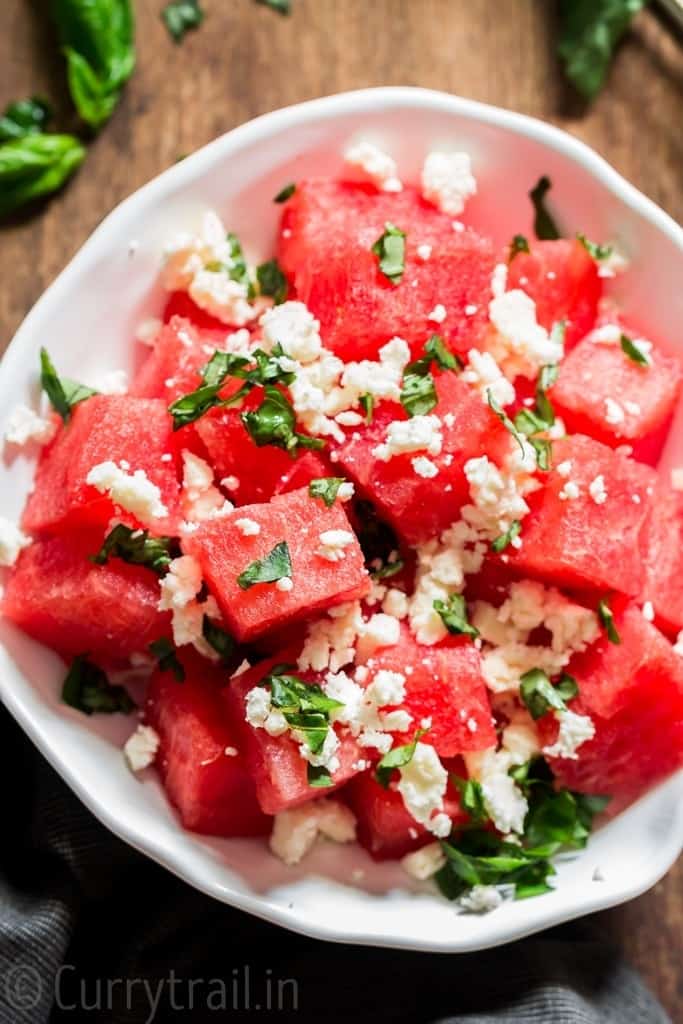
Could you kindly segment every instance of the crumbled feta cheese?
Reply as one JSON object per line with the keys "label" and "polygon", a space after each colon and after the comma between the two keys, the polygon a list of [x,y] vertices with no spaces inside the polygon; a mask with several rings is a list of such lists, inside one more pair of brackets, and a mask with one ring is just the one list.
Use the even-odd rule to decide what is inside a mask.
{"label": "crumbled feta cheese", "polygon": [[336,800],[328,798],[309,802],[304,805],[281,812],[275,816],[270,842],[270,850],[288,865],[296,865],[312,849],[319,834],[338,843],[353,842],[356,834],[356,818],[347,806]]}
{"label": "crumbled feta cheese", "polygon": [[629,264],[627,258],[620,253],[616,248],[612,248],[612,250],[606,258],[598,262],[598,276],[601,278],[612,278],[626,270]]}
{"label": "crumbled feta cheese", "polygon": [[106,461],[91,468],[86,478],[86,483],[93,485],[101,494],[108,494],[113,502],[134,515],[143,522],[147,522],[151,519],[168,516],[168,508],[162,503],[160,489],[149,479],[143,470],[137,470],[132,474],[128,474],[123,466],[123,462],[118,466],[112,461]]}
{"label": "crumbled feta cheese", "polygon": [[195,599],[203,585],[201,567],[194,557],[185,555],[171,561],[166,574],[160,581],[160,598],[158,606],[160,611],[171,611],[174,642],[177,648],[191,643],[199,653],[211,660],[218,660],[218,655],[203,637],[203,626],[204,614],[216,619],[220,618],[220,613],[215,601],[211,596],[202,604]]}
{"label": "crumbled feta cheese", "polygon": [[447,316],[447,309],[441,304],[437,304],[428,315],[426,319],[439,324],[444,322]]}
{"label": "crumbled feta cheese", "polygon": [[469,486],[473,504],[464,506],[462,510],[463,518],[481,534],[492,540],[507,531],[515,520],[522,520],[530,510],[519,489],[518,481],[512,476],[502,472],[485,455],[478,458],[470,459],[465,463],[464,470]]}
{"label": "crumbled feta cheese", "polygon": [[153,728],[143,725],[138,725],[134,733],[129,737],[124,746],[123,750],[125,758],[130,768],[134,772],[140,771],[152,764],[156,756],[160,742],[160,737]]}
{"label": "crumbled feta cheese", "polygon": [[347,148],[344,154],[344,159],[347,164],[361,173],[363,177],[375,184],[380,191],[391,192],[401,192],[402,184],[398,176],[398,169],[395,161],[391,156],[369,141],[361,141]]}
{"label": "crumbled feta cheese", "polygon": [[508,271],[508,265],[505,263],[497,263],[494,268],[491,279],[491,292],[493,297],[497,298],[505,294],[507,289]]}
{"label": "crumbled feta cheese", "polygon": [[300,671],[322,671],[329,668],[333,672],[337,672],[353,660],[358,631],[362,624],[362,618],[358,601],[329,609],[327,617],[318,620],[309,626],[307,636],[297,663]]}
{"label": "crumbled feta cheese", "polygon": [[231,503],[225,508],[226,502],[224,496],[213,484],[213,469],[206,461],[189,450],[182,450],[183,472],[182,509],[185,519],[190,522],[201,522],[215,517],[218,513],[225,514],[233,508]]}
{"label": "crumbled feta cheese", "polygon": [[319,557],[331,562],[336,562],[342,560],[345,556],[345,548],[354,543],[354,535],[349,531],[338,529],[334,529],[325,531],[319,535],[320,543],[315,552]]}
{"label": "crumbled feta cheese", "polygon": [[14,565],[22,549],[30,545],[31,539],[22,533],[18,526],[4,517],[0,517],[0,566],[7,567]]}
{"label": "crumbled feta cheese", "polygon": [[298,301],[287,301],[271,308],[262,315],[259,322],[263,330],[262,345],[264,350],[269,352],[279,344],[286,355],[302,364],[309,364],[319,358],[323,350],[319,332],[320,324],[304,304]]}
{"label": "crumbled feta cheese", "polygon": [[196,271],[188,289],[188,293],[197,306],[224,323],[239,326],[246,324],[254,317],[254,308],[247,300],[247,286],[241,282],[232,280],[223,269],[216,271],[203,268]]}
{"label": "crumbled feta cheese", "polygon": [[289,726],[281,711],[272,707],[270,692],[265,687],[256,686],[246,694],[245,720],[254,728],[263,728],[270,736],[279,736],[288,731]]}
{"label": "crumbled feta cheese", "polygon": [[121,395],[126,393],[128,389],[128,378],[127,373],[123,370],[115,370],[102,375],[93,386],[101,393],[107,395]]}
{"label": "crumbled feta cheese", "polygon": [[600,505],[606,502],[608,495],[605,485],[604,477],[601,473],[593,479],[589,485],[589,493],[592,499],[596,504]]}
{"label": "crumbled feta cheese", "polygon": [[337,499],[343,502],[350,500],[354,495],[354,484],[351,482],[344,482],[339,487],[337,494]]}
{"label": "crumbled feta cheese", "polygon": [[240,482],[238,478],[234,475],[230,475],[221,479],[220,484],[224,487],[229,491],[235,491],[240,487]]}
{"label": "crumbled feta cheese", "polygon": [[617,425],[623,422],[625,418],[624,410],[620,404],[610,397],[605,398],[605,421],[611,425]]}
{"label": "crumbled feta cheese", "polygon": [[135,332],[135,340],[143,344],[151,346],[154,342],[161,329],[163,328],[163,322],[157,318],[148,318],[139,324]]}
{"label": "crumbled feta cheese", "polygon": [[559,475],[565,478],[569,478],[572,468],[572,460],[566,460],[561,463],[557,465],[556,470]]}
{"label": "crumbled feta cheese", "polygon": [[422,478],[429,479],[436,477],[439,471],[435,463],[425,456],[417,456],[410,460],[415,473]]}
{"label": "crumbled feta cheese", "polygon": [[515,402],[516,394],[513,384],[505,377],[500,368],[490,353],[473,349],[468,352],[468,363],[460,378],[475,387],[479,392],[483,400],[488,403],[490,395],[502,408]]}
{"label": "crumbled feta cheese", "polygon": [[645,619],[650,622],[653,622],[655,618],[655,610],[652,601],[645,601],[642,607],[642,613]]}
{"label": "crumbled feta cheese", "polygon": [[481,785],[484,804],[487,811],[497,829],[505,834],[512,832],[522,834],[528,806],[526,798],[508,773],[511,766],[521,762],[508,751],[489,750],[464,755],[469,776],[478,779]]}
{"label": "crumbled feta cheese", "polygon": [[47,444],[55,435],[58,426],[54,419],[41,417],[33,410],[25,405],[17,405],[12,412],[4,434],[6,442],[18,446],[22,446],[30,442],[36,442],[41,445]]}
{"label": "crumbled feta cheese", "polygon": [[382,613],[378,613],[371,616],[367,622],[361,624],[358,630],[357,652],[358,658],[362,661],[372,656],[375,650],[397,644],[400,637],[400,622],[392,616]]}
{"label": "crumbled feta cheese", "polygon": [[439,842],[434,842],[404,856],[400,862],[403,869],[413,878],[419,881],[423,881],[430,878],[446,864],[446,857]]}
{"label": "crumbled feta cheese", "polygon": [[400,620],[404,618],[408,615],[409,607],[409,602],[405,593],[397,588],[390,588],[387,592],[382,602],[382,611],[388,615]]}
{"label": "crumbled feta cheese", "polygon": [[555,711],[559,724],[559,731],[557,739],[553,745],[543,748],[543,753],[550,757],[558,757],[575,760],[577,759],[577,749],[585,742],[593,738],[595,734],[595,727],[592,720],[588,716],[580,715],[568,709],[563,711]]}
{"label": "crumbled feta cheese", "polygon": [[433,151],[428,154],[424,163],[421,176],[422,194],[425,199],[450,216],[458,216],[464,209],[467,199],[476,194],[477,188],[476,181],[472,174],[469,154],[462,152],[448,152]]}
{"label": "crumbled feta cheese", "polygon": [[475,885],[458,898],[458,905],[464,911],[470,913],[488,913],[496,909],[503,903],[504,899],[500,891],[494,885]]}
{"label": "crumbled feta cheese", "polygon": [[336,415],[334,420],[342,426],[352,427],[361,425],[365,419],[362,415],[353,411],[344,411]]}
{"label": "crumbled feta cheese", "polygon": [[293,580],[289,577],[283,577],[275,582],[276,589],[282,592],[290,592],[294,587]]}
{"label": "crumbled feta cheese", "polygon": [[540,367],[546,364],[559,362],[563,355],[563,344],[559,337],[551,335],[537,322],[535,302],[524,292],[519,289],[513,289],[493,297],[489,305],[489,317],[495,331],[487,343],[487,347],[505,375],[512,379],[518,375],[534,379]]}
{"label": "crumbled feta cheese", "polygon": [[574,480],[568,480],[559,492],[558,496],[560,500],[564,501],[577,499],[580,495],[580,487]]}
{"label": "crumbled feta cheese", "polygon": [[243,517],[235,520],[234,523],[241,534],[245,537],[255,536],[259,534],[261,529],[259,523],[254,520],[247,517]]}
{"label": "crumbled feta cheese", "polygon": [[417,247],[417,255],[422,261],[426,261],[430,259],[432,252],[432,245],[424,243]]}
{"label": "crumbled feta cheese", "polygon": [[413,756],[408,764],[399,768],[400,778],[397,788],[401,795],[406,808],[415,820],[435,835],[442,838],[448,835],[451,829],[451,820],[443,811],[443,802],[448,780],[448,773],[441,763],[435,749],[430,745],[418,741]]}
{"label": "crumbled feta cheese", "polygon": [[373,456],[382,461],[387,462],[396,455],[425,450],[432,455],[439,455],[442,446],[441,422],[436,415],[417,415],[405,421],[393,421],[388,425],[386,433],[386,441],[373,449]]}
{"label": "crumbled feta cheese", "polygon": [[609,323],[601,326],[593,330],[588,336],[590,341],[597,344],[610,345],[619,345],[621,338],[621,330],[619,326],[615,324]]}
{"label": "crumbled feta cheese", "polygon": [[527,711],[519,709],[514,715],[512,719],[503,731],[501,738],[502,748],[510,754],[516,763],[524,763],[541,753],[541,744],[536,724]]}

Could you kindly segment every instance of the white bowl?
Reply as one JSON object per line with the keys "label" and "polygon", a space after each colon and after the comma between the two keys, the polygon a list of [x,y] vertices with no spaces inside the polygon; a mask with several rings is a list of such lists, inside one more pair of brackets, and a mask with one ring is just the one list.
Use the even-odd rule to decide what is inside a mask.
{"label": "white bowl", "polygon": [[[519,115],[429,90],[384,88],[350,93],[310,102],[266,115],[227,134],[162,174],[110,214],[25,319],[0,366],[0,408],[4,420],[17,402],[36,400],[39,346],[47,344],[61,372],[88,381],[104,370],[131,367],[134,357],[133,332],[139,321],[162,308],[157,279],[161,249],[168,236],[193,225],[206,206],[218,209],[253,257],[271,254],[280,209],[271,199],[285,183],[309,174],[338,174],[344,145],[359,133],[375,138],[397,157],[403,178],[415,181],[425,152],[441,143],[470,151],[480,190],[467,215],[504,244],[516,231],[531,231],[531,210],[525,193],[542,173],[553,179],[552,201],[564,225],[598,240],[615,239],[635,264],[615,285],[625,305],[648,335],[670,346],[674,326],[683,322],[683,231],[585,145],[554,128]],[[505,905],[487,916],[461,915],[429,888],[412,885],[397,864],[374,865],[361,849],[322,844],[299,869],[286,869],[271,856],[264,841],[210,840],[182,830],[151,771],[139,782],[125,768],[120,748],[132,725],[126,719],[86,718],[58,702],[64,665],[51,653],[4,622],[0,626],[0,696],[35,744],[94,814],[115,834],[203,891],[227,903],[284,926],[324,939],[436,951],[469,951],[507,942],[557,923],[630,899],[653,885],[671,867],[683,844],[680,776],[659,787],[594,836],[587,850],[560,863],[556,891],[540,898]],[[0,516],[18,517],[31,481],[34,460],[21,454],[0,467]],[[598,867],[605,881],[591,880]],[[665,458],[676,458],[672,445]]]}

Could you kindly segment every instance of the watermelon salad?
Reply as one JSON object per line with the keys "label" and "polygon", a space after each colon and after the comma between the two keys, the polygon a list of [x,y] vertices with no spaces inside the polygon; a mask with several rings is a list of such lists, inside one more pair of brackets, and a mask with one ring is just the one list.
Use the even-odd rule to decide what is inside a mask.
{"label": "watermelon salad", "polygon": [[135,713],[139,718],[122,752],[132,772],[156,771],[183,827],[205,835],[260,838],[288,865],[298,864],[318,841],[359,842],[375,860],[399,860],[412,877],[434,882],[461,910],[477,912],[552,889],[553,857],[585,846],[594,822],[616,814],[683,764],[683,468],[664,475],[656,469],[678,399],[682,365],[625,319],[604,290],[625,262],[607,242],[560,230],[547,204],[548,179],[532,188],[536,237],[515,236],[502,250],[468,218],[466,206],[477,185],[467,153],[427,153],[419,184],[402,183],[394,160],[370,142],[350,147],[341,179],[308,179],[285,185],[275,199],[280,220],[275,253],[252,266],[236,236],[210,211],[197,232],[170,241],[160,273],[168,297],[161,319],[140,324],[136,340],[137,372],[84,383],[59,376],[59,352],[41,351],[42,409],[14,409],[5,432],[6,445],[39,448],[34,485],[19,523],[0,520],[0,561],[6,568],[2,613],[6,619],[66,660],[61,699],[79,713]]}

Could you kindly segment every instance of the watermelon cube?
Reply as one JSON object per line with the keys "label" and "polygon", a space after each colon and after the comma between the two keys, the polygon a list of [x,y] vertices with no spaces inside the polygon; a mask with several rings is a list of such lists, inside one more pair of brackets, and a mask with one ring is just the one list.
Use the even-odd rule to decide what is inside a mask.
{"label": "watermelon cube", "polygon": [[[358,762],[362,763],[367,754],[350,734],[340,737],[340,745],[337,751],[340,763],[338,770],[332,775],[332,784],[322,789],[308,785],[307,762],[300,754],[299,745],[288,733],[272,737],[265,729],[252,727],[246,720],[246,696],[270,671],[275,665],[293,662],[290,650],[275,657],[260,663],[247,672],[232,678],[223,692],[229,718],[245,756],[249,772],[254,781],[259,804],[265,813],[274,814],[329,793],[343,784],[358,771]],[[297,677],[308,683],[318,681],[320,677],[309,673],[297,673]]]}
{"label": "watermelon cube", "polygon": [[28,499],[23,518],[23,526],[29,532],[55,532],[89,526],[105,526],[116,512],[112,499],[85,481],[92,468],[109,460],[128,467],[127,472],[143,471],[150,482],[160,489],[160,502],[166,506],[170,516],[150,519],[143,524],[157,534],[171,531],[178,495],[177,456],[172,431],[172,421],[162,400],[136,398],[126,395],[97,395],[75,406],[69,423],[61,427],[55,439],[44,451],[36,474],[35,487]]}
{"label": "watermelon cube", "polygon": [[[183,540],[184,550],[200,561],[204,577],[218,602],[230,629],[238,640],[244,642],[268,631],[336,604],[364,596],[371,587],[362,552],[340,502],[336,500],[331,508],[326,508],[321,500],[310,496],[307,487],[275,497],[270,503],[249,505],[235,510],[230,514],[206,523]],[[286,543],[291,563],[291,589],[283,589],[274,582],[257,583],[246,589],[239,586],[238,578],[251,564],[264,559],[282,542]],[[345,546],[328,551],[321,537],[329,531],[342,531]]]}
{"label": "watermelon cube", "polygon": [[580,342],[561,364],[558,380],[550,394],[555,410],[562,418],[569,432],[584,433],[612,447],[629,443],[635,457],[653,464],[658,460],[680,389],[682,374],[680,361],[653,349],[650,355],[650,366],[639,365],[625,354],[618,340],[611,344],[595,342],[592,335]]}
{"label": "watermelon cube", "polygon": [[191,322],[200,332],[206,332],[213,340],[224,339],[230,328],[224,323],[203,310],[192,300],[187,292],[177,291],[170,294],[163,312],[163,323],[170,323],[174,317],[180,317]]}
{"label": "watermelon cube", "polygon": [[510,450],[510,439],[506,430],[478,393],[450,372],[435,376],[438,403],[432,414],[439,417],[442,442],[440,454],[428,458],[439,474],[419,473],[426,450],[395,455],[386,462],[377,457],[374,450],[386,440],[388,426],[394,420],[408,420],[402,405],[385,401],[378,406],[371,426],[354,429],[337,453],[337,463],[373,503],[383,518],[390,523],[400,538],[411,545],[438,535],[456,520],[460,509],[469,499],[469,488],[463,466],[471,458],[486,454],[499,463]]}
{"label": "watermelon cube", "polygon": [[482,676],[480,654],[471,641],[452,637],[435,646],[424,646],[417,643],[409,630],[403,626],[399,644],[376,651],[370,659],[371,670],[367,680],[369,686],[380,670],[397,672],[405,677],[405,699],[400,705],[387,707],[386,711],[406,710],[413,719],[406,732],[394,734],[395,744],[403,744],[410,741],[418,728],[428,728],[421,741],[433,745],[441,758],[449,758],[467,752],[485,749],[496,744],[496,737],[486,685]]}
{"label": "watermelon cube", "polygon": [[131,385],[130,394],[137,397],[163,399],[166,405],[199,387],[201,383],[199,371],[208,361],[216,348],[225,348],[226,330],[221,331],[220,345],[212,332],[199,329],[190,320],[175,316],[163,326]]}
{"label": "watermelon cube", "polygon": [[171,634],[169,613],[158,612],[159,578],[152,570],[113,559],[104,565],[95,565],[89,560],[102,546],[102,532],[82,532],[37,540],[22,553],[7,582],[2,606],[3,614],[31,636],[65,656],[87,653],[99,662],[125,662],[131,654],[145,652],[149,642]]}
{"label": "watermelon cube", "polygon": [[[584,653],[575,655],[567,668],[579,685],[579,696],[572,704],[572,710],[590,716],[595,726],[595,736],[578,748],[576,760],[549,758],[560,784],[576,791],[611,796],[606,812],[612,816],[683,764],[683,660],[655,627],[647,622],[638,608],[631,604],[613,608],[615,625],[621,640],[619,645],[610,643],[606,636]],[[557,732],[557,722],[548,716],[539,722],[544,743],[553,743]]]}
{"label": "watermelon cube", "polygon": [[518,288],[526,292],[535,302],[538,322],[548,330],[559,321],[566,321],[565,346],[568,352],[595,324],[602,286],[596,262],[578,240],[560,240],[532,242],[530,254],[522,252],[515,255],[509,267],[508,289]]}
{"label": "watermelon cube", "polygon": [[[436,327],[429,314],[441,304],[447,312],[438,329],[452,349],[463,353],[479,343],[486,329],[491,275],[496,261],[491,243],[469,229],[455,232],[451,219],[423,200],[415,188],[406,188],[400,193],[382,193],[363,185],[322,180],[301,181],[284,211],[278,253],[280,263],[294,286],[297,296],[319,318],[324,345],[346,361],[376,357],[380,347],[396,334],[405,339],[415,352],[419,352]],[[381,273],[372,246],[382,234],[388,221],[406,232],[405,268],[401,281],[395,285]],[[425,246],[431,247],[430,257],[424,259],[417,250]]]}
{"label": "watermelon cube", "polygon": [[652,512],[643,535],[643,552],[646,574],[642,600],[651,602],[655,611],[657,624],[663,631],[673,635],[683,630],[683,493],[675,491],[661,483],[654,496]]}
{"label": "watermelon cube", "polygon": [[156,763],[169,799],[177,809],[184,827],[199,833],[226,837],[262,835],[270,830],[271,820],[260,810],[244,752],[239,748],[235,730],[230,726],[220,691],[225,675],[202,660],[182,653],[182,661],[186,676],[182,685],[168,672],[156,672],[151,679],[145,707],[146,722],[159,734],[160,742]]}
{"label": "watermelon cube", "polygon": [[[527,497],[531,512],[522,521],[521,549],[508,548],[504,556],[510,569],[555,585],[592,590],[615,590],[634,597],[643,589],[644,567],[639,548],[641,532],[648,516],[656,482],[656,471],[590,438],[578,434],[553,442],[553,469],[543,477],[544,486]],[[565,487],[569,482],[578,486],[578,497],[571,495]]]}

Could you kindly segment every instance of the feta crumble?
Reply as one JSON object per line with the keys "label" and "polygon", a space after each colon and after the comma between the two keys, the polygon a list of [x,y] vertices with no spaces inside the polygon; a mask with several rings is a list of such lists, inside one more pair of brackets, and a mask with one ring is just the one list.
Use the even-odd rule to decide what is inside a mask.
{"label": "feta crumble", "polygon": [[345,548],[354,543],[354,534],[349,531],[341,529],[333,529],[324,532],[319,535],[320,543],[315,552],[320,557],[331,562],[337,562],[341,560],[345,557]]}
{"label": "feta crumble", "polygon": [[447,309],[441,304],[437,304],[426,317],[430,321],[440,324],[444,322],[447,316]]}
{"label": "feta crumble", "polygon": [[417,247],[417,255],[422,261],[426,261],[430,259],[432,252],[432,245],[424,243]]}
{"label": "feta crumble", "polygon": [[292,591],[294,585],[293,580],[289,577],[283,577],[275,582],[275,588],[281,592],[288,592]]}
{"label": "feta crumble", "polygon": [[593,479],[589,485],[589,493],[593,501],[598,505],[604,504],[606,502],[608,495],[605,485],[604,476],[600,474]]}
{"label": "feta crumble", "polygon": [[587,716],[578,714],[568,709],[563,711],[556,711],[555,715],[559,723],[559,731],[557,739],[553,745],[543,748],[543,753],[550,757],[557,757],[576,760],[578,756],[576,752],[583,743],[593,738],[595,734],[595,727],[592,720]]}
{"label": "feta crumble", "polygon": [[338,843],[352,842],[356,835],[356,820],[351,810],[340,802],[331,798],[309,802],[302,806],[283,811],[276,815],[270,840],[270,850],[286,864],[292,866],[299,863],[313,847],[319,834]]}
{"label": "feta crumble", "polygon": [[400,192],[403,186],[398,176],[398,170],[396,162],[391,156],[369,141],[360,141],[346,149],[344,159],[347,164],[361,173],[363,177],[375,184],[378,189],[387,192]]}
{"label": "feta crumble", "polygon": [[416,880],[424,881],[430,878],[446,864],[446,857],[439,842],[434,842],[404,856],[400,862],[406,873]]}
{"label": "feta crumble", "polygon": [[155,759],[160,743],[160,737],[153,728],[143,725],[138,725],[135,731],[126,742],[123,749],[124,756],[132,772],[139,772],[151,765]]}
{"label": "feta crumble", "polygon": [[239,518],[234,521],[235,525],[243,537],[257,536],[260,532],[261,528],[258,522],[247,517]]}
{"label": "feta crumble", "polygon": [[34,442],[44,445],[51,441],[57,431],[57,424],[55,420],[48,417],[44,418],[26,405],[18,405],[13,410],[5,430],[5,441],[10,444],[21,446]]}
{"label": "feta crumble", "polygon": [[17,525],[4,517],[0,517],[0,567],[10,567],[14,565],[22,549],[30,545],[31,539],[24,534]]}
{"label": "feta crumble", "polygon": [[167,516],[168,510],[161,500],[161,491],[147,476],[143,470],[137,470],[129,475],[122,463],[118,466],[112,461],[106,461],[91,468],[86,478],[86,483],[92,485],[102,494],[108,494],[112,501],[123,509],[133,514],[143,522]]}
{"label": "feta crumble", "polygon": [[482,913],[488,913],[498,908],[503,903],[504,898],[501,892],[493,885],[475,885],[458,898],[458,905],[464,912],[481,914]]}
{"label": "feta crumble", "polygon": [[535,302],[521,289],[513,289],[493,297],[489,305],[489,318],[495,330],[487,342],[487,347],[505,375],[512,379],[518,375],[533,379],[543,365],[559,362],[564,354],[564,347],[560,338],[549,334],[547,330],[537,322]]}
{"label": "feta crumble", "polygon": [[620,404],[610,397],[604,399],[605,409],[605,419],[608,424],[616,426],[624,422],[625,416],[624,410]]}
{"label": "feta crumble", "polygon": [[649,622],[653,622],[655,618],[655,611],[653,603],[650,601],[645,601],[642,607],[642,613],[644,618]]}
{"label": "feta crumble", "polygon": [[423,478],[428,479],[436,477],[439,471],[435,463],[425,456],[420,456],[412,458],[411,462],[414,472],[419,476]]}
{"label": "feta crumble", "polygon": [[504,834],[512,832],[522,834],[524,829],[524,821],[528,808],[528,803],[522,792],[508,773],[511,766],[521,762],[510,751],[490,749],[482,752],[464,754],[469,776],[477,779],[480,783],[485,807],[496,828]]}
{"label": "feta crumble", "polygon": [[514,402],[516,397],[515,389],[512,383],[507,379],[490,353],[473,349],[468,352],[468,363],[461,375],[461,379],[470,384],[478,390],[483,400],[488,404],[489,394],[499,406],[504,407]]}
{"label": "feta crumble", "polygon": [[443,802],[448,780],[448,773],[441,763],[435,750],[432,746],[418,741],[413,756],[408,764],[399,768],[400,778],[397,788],[407,809],[414,819],[437,837],[443,838],[450,834],[452,821],[443,811]]}
{"label": "feta crumble", "polygon": [[320,324],[303,302],[296,301],[286,301],[266,311],[261,317],[259,322],[262,328],[262,348],[270,353],[275,345],[280,345],[286,355],[302,364],[310,364],[320,357],[323,350],[319,332]]}
{"label": "feta crumble", "polygon": [[417,415],[406,421],[393,421],[387,426],[386,441],[373,449],[373,456],[381,461],[387,462],[396,455],[425,450],[432,455],[438,455],[441,451],[442,445],[441,422],[436,415]]}
{"label": "feta crumble", "polygon": [[422,194],[425,199],[450,216],[456,217],[464,210],[467,199],[476,194],[477,184],[471,170],[471,162],[469,154],[462,152],[448,152],[432,151],[426,158],[422,169],[421,178]]}
{"label": "feta crumble", "polygon": [[182,509],[185,520],[192,523],[214,518],[218,513],[225,514],[233,508],[232,503],[227,503],[223,495],[214,485],[214,476],[212,467],[204,460],[189,450],[183,450],[181,455],[183,464]]}

